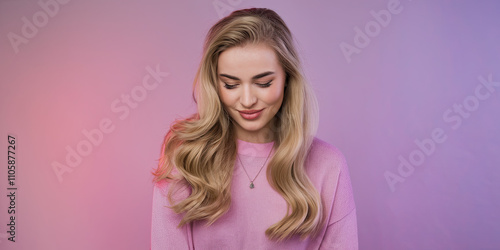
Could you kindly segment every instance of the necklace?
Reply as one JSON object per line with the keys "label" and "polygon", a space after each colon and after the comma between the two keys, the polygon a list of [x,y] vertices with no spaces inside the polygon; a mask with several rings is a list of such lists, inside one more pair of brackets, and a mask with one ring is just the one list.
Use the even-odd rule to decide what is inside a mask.
{"label": "necklace", "polygon": [[250,189],[253,189],[255,187],[253,183],[260,173],[267,162],[267,160],[268,160],[272,150],[272,147],[264,163],[258,172],[256,176],[252,179],[251,179],[242,162],[239,156],[240,155],[237,155],[238,159],[239,160],[242,167],[243,167],[244,171],[245,172],[247,176],[250,181],[250,186],[249,184]]}

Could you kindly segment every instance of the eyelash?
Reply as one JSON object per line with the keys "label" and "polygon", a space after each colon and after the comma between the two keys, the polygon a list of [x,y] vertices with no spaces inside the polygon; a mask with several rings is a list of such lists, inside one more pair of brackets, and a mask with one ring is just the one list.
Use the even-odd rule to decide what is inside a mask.
{"label": "eyelash", "polygon": [[[233,89],[238,85],[236,84],[233,85],[227,84],[225,81],[224,83],[224,87],[227,89]],[[272,80],[266,83],[262,84],[255,83],[259,86],[265,88],[269,87],[271,84]]]}

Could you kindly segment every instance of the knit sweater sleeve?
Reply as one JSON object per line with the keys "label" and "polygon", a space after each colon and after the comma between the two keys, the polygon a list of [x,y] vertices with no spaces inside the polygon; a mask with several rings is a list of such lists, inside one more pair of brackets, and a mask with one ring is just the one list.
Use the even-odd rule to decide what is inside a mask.
{"label": "knit sweater sleeve", "polygon": [[170,204],[167,198],[168,185],[167,181],[163,180],[155,183],[153,190],[152,209],[151,244],[151,250],[164,249],[173,249],[178,250],[189,249],[193,249],[192,247],[191,224],[185,225],[178,229],[178,224],[182,218],[182,214],[178,214],[169,208]]}
{"label": "knit sweater sleeve", "polygon": [[321,249],[327,249],[358,250],[358,242],[357,223],[356,210],[353,199],[351,183],[346,163],[341,169],[330,219],[323,241],[321,245]]}
{"label": "knit sweater sleeve", "polygon": [[348,167],[344,156],[338,149],[330,145],[326,145],[322,143],[325,147],[323,147],[322,153],[324,161],[322,161],[331,167],[328,168],[335,170],[335,178],[331,179],[327,182],[333,184],[333,201],[331,205],[326,231],[322,241],[320,249],[341,249],[343,250],[358,249],[358,242],[357,223],[356,210]]}

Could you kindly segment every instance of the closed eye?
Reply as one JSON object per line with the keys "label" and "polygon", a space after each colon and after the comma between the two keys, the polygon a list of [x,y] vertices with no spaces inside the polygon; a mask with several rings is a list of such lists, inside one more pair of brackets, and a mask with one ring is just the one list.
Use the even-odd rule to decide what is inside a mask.
{"label": "closed eye", "polygon": [[236,87],[238,85],[236,84],[229,84],[225,82],[222,83],[224,83],[224,87],[227,89],[232,89]]}
{"label": "closed eye", "polygon": [[270,86],[272,81],[272,80],[266,83],[262,84],[257,83],[257,85],[259,85],[261,87],[265,88]]}
{"label": "closed eye", "polygon": [[[236,88],[239,84],[229,84],[225,82],[222,83],[224,83],[224,87],[227,89],[232,89]],[[270,86],[272,82],[272,80],[266,83],[256,83],[259,87],[266,88]]]}

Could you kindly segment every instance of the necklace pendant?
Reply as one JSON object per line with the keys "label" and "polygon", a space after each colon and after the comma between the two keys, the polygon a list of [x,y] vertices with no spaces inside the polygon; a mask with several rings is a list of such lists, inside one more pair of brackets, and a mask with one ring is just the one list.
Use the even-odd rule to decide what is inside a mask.
{"label": "necklace pendant", "polygon": [[249,189],[253,189],[254,187],[254,186],[253,182],[251,182],[249,187],[251,188]]}

